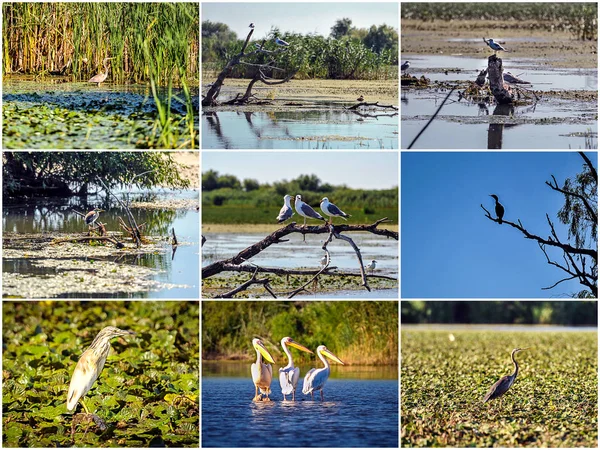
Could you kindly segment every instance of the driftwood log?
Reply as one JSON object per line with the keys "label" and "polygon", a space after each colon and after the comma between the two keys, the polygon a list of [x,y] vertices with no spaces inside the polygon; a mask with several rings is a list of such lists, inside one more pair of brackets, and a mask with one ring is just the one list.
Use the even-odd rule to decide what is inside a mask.
{"label": "driftwood log", "polygon": [[[234,67],[240,64],[255,67],[256,72],[246,89],[246,92],[242,95],[238,94],[234,99],[224,103],[230,105],[234,104],[239,105],[248,103],[253,98],[252,89],[255,83],[259,81],[267,85],[279,85],[287,82],[297,73],[298,69],[290,71],[276,67],[275,64],[275,56],[289,50],[286,47],[271,51],[264,49],[265,40],[253,51],[245,53],[254,30],[255,29],[251,29],[239,53],[235,55],[231,59],[220,73],[214,83],[211,84],[207,93],[202,100],[202,106],[219,106],[217,99],[225,80],[230,76],[233,71]],[[254,64],[243,61],[243,58],[260,54],[266,55],[272,58],[268,62],[261,64]],[[281,79],[274,79],[266,74],[277,71],[288,74]]]}

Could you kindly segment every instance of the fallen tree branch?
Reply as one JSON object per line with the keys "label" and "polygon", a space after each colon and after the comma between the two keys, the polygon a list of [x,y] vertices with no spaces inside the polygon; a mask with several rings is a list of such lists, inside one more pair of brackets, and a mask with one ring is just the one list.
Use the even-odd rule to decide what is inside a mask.
{"label": "fallen tree branch", "polygon": [[371,103],[365,102],[361,102],[357,104],[350,107],[343,109],[350,110],[355,110],[361,107],[362,106],[374,106],[385,109],[392,109],[396,111],[398,110],[398,107],[397,107],[393,105],[380,105],[378,101],[377,102]]}
{"label": "fallen tree branch", "polygon": [[[258,267],[258,273],[270,273],[276,275],[314,275],[320,272],[322,276],[345,277],[361,277],[361,273],[349,272],[337,272],[337,266],[330,266],[321,272],[320,269],[288,269],[268,267]],[[244,264],[238,265],[226,264],[224,267],[224,271],[229,272],[245,272],[249,273],[253,272],[255,268]],[[397,281],[396,277],[381,275],[367,275],[368,277],[394,281]]]}
{"label": "fallen tree branch", "polygon": [[253,275],[251,279],[234,289],[223,294],[215,296],[215,298],[231,298],[235,295],[247,289],[252,285],[256,284],[260,284],[264,286],[271,294],[275,298],[277,298],[269,288],[268,290],[268,285],[271,281],[268,279],[256,279],[256,276],[259,270],[255,270]]}

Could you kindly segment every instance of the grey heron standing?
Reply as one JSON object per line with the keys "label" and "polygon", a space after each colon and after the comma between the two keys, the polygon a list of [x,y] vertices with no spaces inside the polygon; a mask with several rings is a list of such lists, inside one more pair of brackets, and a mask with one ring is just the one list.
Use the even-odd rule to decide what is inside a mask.
{"label": "grey heron standing", "polygon": [[107,61],[114,58],[115,57],[110,57],[109,59],[108,57],[103,60],[103,64],[105,72],[101,72],[100,74],[96,75],[89,80],[88,82],[93,83],[97,83],[98,88],[99,87],[101,83],[105,81],[108,75],[108,68]]}
{"label": "grey heron standing", "polygon": [[483,400],[484,404],[493,399],[498,398],[505,394],[512,385],[513,385],[518,373],[519,368],[514,356],[519,352],[531,348],[530,346],[526,348],[516,348],[512,350],[511,357],[512,361],[514,365],[514,372],[512,375],[508,375],[501,378],[492,386],[484,398]]}

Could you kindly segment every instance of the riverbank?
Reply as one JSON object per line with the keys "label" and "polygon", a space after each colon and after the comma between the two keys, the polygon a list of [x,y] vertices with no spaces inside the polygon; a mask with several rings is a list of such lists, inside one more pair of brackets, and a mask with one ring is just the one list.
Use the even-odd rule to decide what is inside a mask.
{"label": "riverbank", "polygon": [[[253,92],[261,99],[279,100],[283,99],[309,101],[340,101],[358,103],[357,98],[363,95],[366,102],[379,102],[383,104],[398,105],[398,92],[399,80],[324,80],[320,79],[306,80],[293,80],[289,82],[275,86],[267,86],[257,83],[253,88]],[[251,80],[245,79],[228,78],[222,88],[220,100],[229,96],[234,97],[237,92],[243,93]],[[203,78],[203,86],[209,83],[213,78],[206,75]]]}
{"label": "riverbank", "polygon": [[[539,65],[543,67],[591,69],[597,69],[597,41],[576,40],[570,32],[550,31],[528,27],[527,21],[509,22],[499,23],[498,21],[478,20],[436,20],[425,22],[421,20],[403,19],[401,30],[401,52],[408,54],[445,55],[486,58],[492,52],[483,41],[483,37],[492,38],[501,43],[509,52],[500,55],[505,58],[540,59]],[[531,21],[532,27],[538,21]]]}

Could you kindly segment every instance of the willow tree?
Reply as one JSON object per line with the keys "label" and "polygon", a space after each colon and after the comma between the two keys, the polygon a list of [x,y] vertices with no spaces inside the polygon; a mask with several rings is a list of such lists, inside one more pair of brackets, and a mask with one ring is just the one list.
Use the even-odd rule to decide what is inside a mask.
{"label": "willow tree", "polygon": [[560,236],[549,214],[546,214],[549,235],[545,238],[526,229],[520,220],[513,222],[492,217],[489,211],[482,205],[488,219],[503,225],[508,225],[520,231],[524,238],[536,241],[548,264],[562,271],[565,276],[543,290],[549,290],[568,280],[576,280],[584,287],[580,292],[570,294],[574,298],[598,298],[597,284],[598,278],[598,269],[597,265],[598,251],[597,229],[598,219],[598,176],[597,171],[592,162],[584,152],[578,152],[583,161],[582,171],[572,178],[567,178],[560,187],[555,177],[544,183],[551,189],[564,197],[564,203],[556,216],[561,223],[567,226],[567,237]]}

